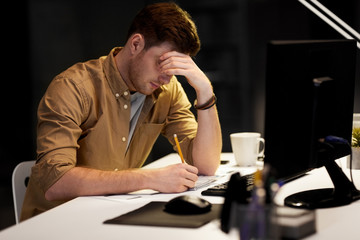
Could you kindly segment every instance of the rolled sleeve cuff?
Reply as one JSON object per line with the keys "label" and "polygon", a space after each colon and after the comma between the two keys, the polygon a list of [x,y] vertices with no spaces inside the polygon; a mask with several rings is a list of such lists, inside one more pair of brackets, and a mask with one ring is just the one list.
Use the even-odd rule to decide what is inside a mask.
{"label": "rolled sleeve cuff", "polygon": [[37,163],[32,169],[32,176],[39,186],[44,193],[56,182],[68,171],[73,168],[76,164],[76,150],[68,149],[64,149],[60,150],[56,150],[43,156],[43,157],[39,159]]}

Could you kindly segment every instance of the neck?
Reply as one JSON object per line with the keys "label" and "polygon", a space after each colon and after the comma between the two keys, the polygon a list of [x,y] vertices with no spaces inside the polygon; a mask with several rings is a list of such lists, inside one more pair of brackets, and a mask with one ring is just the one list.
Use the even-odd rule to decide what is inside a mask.
{"label": "neck", "polygon": [[128,61],[129,57],[126,49],[125,47],[120,51],[119,51],[117,55],[114,57],[117,68],[122,78],[128,87],[130,91],[136,91],[130,79],[129,78],[128,71],[127,71],[129,66]]}

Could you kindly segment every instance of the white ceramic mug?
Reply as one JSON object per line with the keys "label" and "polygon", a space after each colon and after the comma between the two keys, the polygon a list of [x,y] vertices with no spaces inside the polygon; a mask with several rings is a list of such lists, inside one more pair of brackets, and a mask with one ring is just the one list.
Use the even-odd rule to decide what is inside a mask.
{"label": "white ceramic mug", "polygon": [[360,128],[360,113],[354,113],[353,116],[353,128]]}
{"label": "white ceramic mug", "polygon": [[252,132],[243,132],[237,133],[230,134],[232,148],[236,161],[239,166],[255,166],[258,158],[264,156],[265,142],[260,133]]}

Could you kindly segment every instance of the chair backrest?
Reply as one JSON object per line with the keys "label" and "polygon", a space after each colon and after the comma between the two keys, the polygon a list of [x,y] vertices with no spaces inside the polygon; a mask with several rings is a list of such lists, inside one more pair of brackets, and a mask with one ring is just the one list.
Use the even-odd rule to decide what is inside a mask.
{"label": "chair backrest", "polygon": [[31,171],[32,165],[33,167],[36,161],[26,161],[18,164],[15,168],[12,175],[12,183],[13,199],[14,203],[15,217],[16,223],[19,223],[20,216],[24,198]]}

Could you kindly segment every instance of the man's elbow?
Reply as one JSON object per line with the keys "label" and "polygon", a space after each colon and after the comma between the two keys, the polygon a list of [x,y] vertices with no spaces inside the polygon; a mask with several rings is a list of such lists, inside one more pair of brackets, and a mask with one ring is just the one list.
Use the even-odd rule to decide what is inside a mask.
{"label": "man's elbow", "polygon": [[200,175],[211,176],[215,175],[216,172],[220,164],[220,161],[219,163],[215,162],[211,164],[207,164],[207,165],[202,167],[198,167],[199,173]]}
{"label": "man's elbow", "polygon": [[64,190],[64,189],[58,181],[49,188],[45,193],[45,199],[48,201],[57,201],[68,200],[70,199],[69,194],[69,192]]}
{"label": "man's elbow", "polygon": [[48,201],[53,201],[57,200],[57,195],[54,190],[53,187],[53,186],[49,188],[45,193],[45,199]]}

